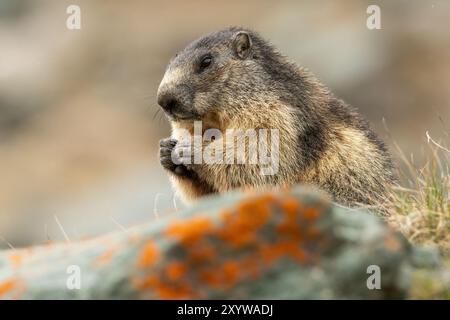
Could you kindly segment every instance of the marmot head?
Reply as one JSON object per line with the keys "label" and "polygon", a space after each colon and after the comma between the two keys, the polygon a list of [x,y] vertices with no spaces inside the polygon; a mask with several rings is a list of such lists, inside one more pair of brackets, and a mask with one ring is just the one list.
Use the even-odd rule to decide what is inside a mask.
{"label": "marmot head", "polygon": [[228,28],[205,36],[193,42],[171,59],[158,90],[158,102],[171,121],[187,121],[203,119],[212,113],[226,115],[239,114],[239,109],[251,105],[267,102],[267,94],[276,82],[281,79],[273,79],[273,72],[277,69],[276,62],[281,57],[274,48],[264,41],[254,32],[238,28]]}

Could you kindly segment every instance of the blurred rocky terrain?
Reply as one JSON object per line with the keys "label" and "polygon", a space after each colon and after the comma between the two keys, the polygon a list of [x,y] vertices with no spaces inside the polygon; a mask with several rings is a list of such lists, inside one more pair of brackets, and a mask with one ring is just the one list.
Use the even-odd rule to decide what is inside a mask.
{"label": "blurred rocky terrain", "polygon": [[[426,130],[437,140],[448,140],[450,107],[450,1],[376,1],[381,7],[382,29],[370,31],[366,27],[368,1],[214,1],[107,1],[29,1],[0,0],[0,248],[15,247],[67,238],[73,240],[127,227],[145,221],[150,221],[175,209],[168,180],[157,161],[157,141],[169,134],[168,122],[155,113],[158,109],[155,99],[156,90],[170,56],[194,39],[205,33],[232,25],[241,25],[257,30],[293,59],[313,72],[339,96],[359,109],[393,150],[394,143],[398,144],[406,155],[420,162],[426,143]],[[66,9],[71,3],[81,6],[82,30],[68,30],[65,25],[67,16]]]}

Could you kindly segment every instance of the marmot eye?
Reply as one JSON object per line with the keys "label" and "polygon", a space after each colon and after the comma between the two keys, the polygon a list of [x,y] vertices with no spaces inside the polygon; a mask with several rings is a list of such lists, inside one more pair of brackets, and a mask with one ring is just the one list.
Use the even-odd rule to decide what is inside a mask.
{"label": "marmot eye", "polygon": [[200,63],[200,70],[202,70],[210,66],[212,62],[212,57],[209,55],[207,55],[203,57]]}

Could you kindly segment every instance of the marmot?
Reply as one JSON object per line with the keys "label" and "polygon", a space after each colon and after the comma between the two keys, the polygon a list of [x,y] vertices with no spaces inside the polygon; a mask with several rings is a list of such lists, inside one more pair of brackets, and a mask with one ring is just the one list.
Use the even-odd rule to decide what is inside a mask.
{"label": "marmot", "polygon": [[[172,137],[160,140],[160,162],[169,173],[175,187],[187,202],[207,194],[219,193],[238,188],[263,188],[269,186],[288,186],[296,184],[308,184],[317,186],[329,193],[336,202],[351,206],[359,204],[378,204],[386,199],[389,187],[395,180],[390,156],[383,143],[369,127],[368,123],[357,114],[349,105],[337,98],[308,71],[290,61],[259,35],[251,30],[233,27],[209,34],[193,42],[171,59],[158,90],[157,96],[158,102],[171,122]],[[227,129],[274,128],[279,131],[279,168],[275,175],[260,175],[258,164],[206,164],[176,163],[171,156],[179,144],[181,130],[192,132],[194,120],[202,120],[203,129],[216,128],[223,131]],[[224,145],[223,138],[204,142],[203,145],[218,144]]]}

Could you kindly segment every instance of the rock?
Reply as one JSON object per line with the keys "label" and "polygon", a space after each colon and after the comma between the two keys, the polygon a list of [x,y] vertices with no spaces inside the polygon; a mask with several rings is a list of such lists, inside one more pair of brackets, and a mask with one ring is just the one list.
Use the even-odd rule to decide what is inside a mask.
{"label": "rock", "polygon": [[102,237],[75,243],[55,244],[0,253],[0,298],[39,299],[190,299],[194,298],[219,299],[400,299],[408,297],[415,269],[414,262],[417,252],[401,235],[387,226],[381,218],[364,211],[343,208],[333,204],[318,192],[303,188],[258,194],[231,193],[206,199],[191,208],[162,218],[153,223],[137,227],[126,232],[109,234]]}

